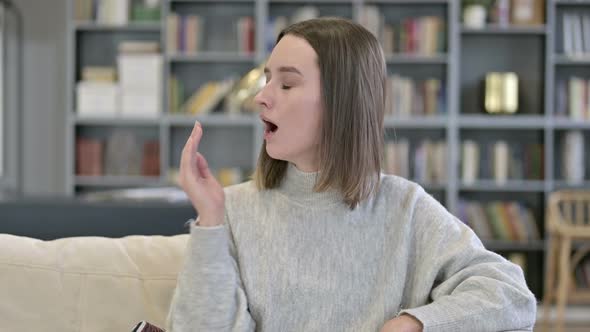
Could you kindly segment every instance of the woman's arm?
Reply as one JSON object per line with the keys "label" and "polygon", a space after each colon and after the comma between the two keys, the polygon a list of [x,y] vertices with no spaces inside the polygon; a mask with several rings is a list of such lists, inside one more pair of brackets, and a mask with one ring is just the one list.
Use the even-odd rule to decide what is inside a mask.
{"label": "woman's arm", "polygon": [[179,276],[167,321],[167,328],[169,332],[207,331],[227,331],[238,332],[255,330],[255,323],[249,313],[247,299],[242,284],[235,256],[234,246],[226,220],[225,224],[212,227],[202,227],[191,223],[191,233],[184,264]]}
{"label": "woman's arm", "polygon": [[416,202],[414,210],[413,223],[416,244],[415,272],[411,283],[414,289],[430,289],[429,294],[420,294],[413,300],[418,304],[420,296],[428,297],[429,304],[406,309],[399,312],[412,315],[421,321],[425,331],[487,331],[532,330],[536,315],[536,299],[527,286],[521,268],[498,255],[485,249],[475,234],[464,224],[452,215],[432,197],[424,192]]}
{"label": "woman's arm", "polygon": [[183,267],[178,278],[166,324],[169,332],[208,331],[254,331],[255,324],[248,311],[247,300],[243,289],[236,259],[235,246],[230,235],[228,216],[225,212],[225,192],[212,174],[204,156],[197,150],[204,131],[197,120],[181,154],[179,183],[202,219],[196,223],[190,222],[190,237]]}

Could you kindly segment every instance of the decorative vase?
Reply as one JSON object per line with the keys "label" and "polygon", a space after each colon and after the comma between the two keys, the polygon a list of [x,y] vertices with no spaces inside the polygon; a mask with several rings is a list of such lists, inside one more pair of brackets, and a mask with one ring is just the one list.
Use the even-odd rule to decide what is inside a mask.
{"label": "decorative vase", "polygon": [[463,15],[463,22],[466,27],[471,28],[481,29],[485,27],[486,23],[487,9],[482,5],[470,5],[464,8]]}

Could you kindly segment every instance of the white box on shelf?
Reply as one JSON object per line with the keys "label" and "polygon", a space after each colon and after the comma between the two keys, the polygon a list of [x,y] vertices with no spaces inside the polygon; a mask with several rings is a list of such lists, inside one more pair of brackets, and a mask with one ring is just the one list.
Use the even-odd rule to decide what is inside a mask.
{"label": "white box on shelf", "polygon": [[93,116],[110,117],[114,116],[118,113],[120,93],[119,85],[115,83],[101,82],[86,82],[82,81],[77,84],[76,112],[81,116]]}
{"label": "white box on shelf", "polygon": [[163,60],[161,54],[120,54],[117,59],[118,63],[118,75],[121,88],[125,90],[142,91],[154,91],[158,94],[162,93],[163,71]]}
{"label": "white box on shelf", "polygon": [[135,93],[124,90],[121,94],[121,115],[125,117],[154,118],[160,116],[162,103],[161,95],[156,93]]}

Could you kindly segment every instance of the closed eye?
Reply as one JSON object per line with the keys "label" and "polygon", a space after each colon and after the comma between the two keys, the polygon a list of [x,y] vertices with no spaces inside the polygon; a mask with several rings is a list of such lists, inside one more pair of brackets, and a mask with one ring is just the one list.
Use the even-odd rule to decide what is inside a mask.
{"label": "closed eye", "polygon": [[292,87],[291,86],[281,85],[281,88],[284,90],[288,90]]}

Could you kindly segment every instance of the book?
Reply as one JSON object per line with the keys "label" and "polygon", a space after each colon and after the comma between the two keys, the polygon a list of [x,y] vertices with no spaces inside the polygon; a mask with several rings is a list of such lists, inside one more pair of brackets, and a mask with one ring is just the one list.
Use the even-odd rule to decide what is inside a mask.
{"label": "book", "polygon": [[236,81],[234,78],[229,78],[222,81],[216,81],[208,82],[203,85],[196,91],[192,95],[184,104],[181,108],[181,112],[195,115],[196,114],[206,114],[214,111],[214,109],[231,90]]}
{"label": "book", "polygon": [[158,42],[152,41],[139,41],[130,40],[119,43],[118,48],[118,54],[152,54],[160,52],[160,47]]}
{"label": "book", "polygon": [[444,84],[439,78],[428,78],[424,80],[417,80],[396,74],[394,74],[388,77],[386,84],[386,115],[393,115],[397,117],[424,116],[434,116],[446,113],[444,91]]}
{"label": "book", "polygon": [[581,20],[581,16],[578,14],[570,14],[571,35],[572,41],[573,56],[582,56],[583,54],[582,26]]}
{"label": "book", "polygon": [[517,112],[519,105],[518,94],[518,78],[515,72],[490,72],[486,74],[485,83],[485,111],[492,114],[501,113],[513,113]]}
{"label": "book", "polygon": [[74,3],[75,7],[74,9],[75,19],[79,21],[92,21],[93,19],[93,0],[76,0]]}
{"label": "book", "polygon": [[510,0],[496,0],[492,8],[492,23],[493,23],[501,27],[507,27],[510,23]]}
{"label": "book", "polygon": [[106,141],[104,168],[106,175],[121,176],[136,176],[141,174],[141,168],[142,148],[137,136],[133,131],[126,129],[114,129],[112,133],[108,137]]}
{"label": "book", "polygon": [[584,137],[583,132],[576,130],[566,132],[563,140],[562,170],[562,176],[569,184],[579,184],[584,181],[585,171],[585,162],[584,164],[585,156],[584,157],[585,151]]}
{"label": "book", "polygon": [[563,25],[562,35],[563,41],[563,53],[569,56],[574,56],[573,38],[572,16],[573,15],[567,12],[564,12],[562,17]]}
{"label": "book", "polygon": [[151,140],[143,143],[142,164],[142,172],[141,172],[143,176],[160,176],[160,146],[158,140]]}
{"label": "book", "polygon": [[409,162],[410,158],[410,142],[406,139],[402,138],[392,142],[393,141],[386,142],[385,149],[385,173],[397,175],[405,178],[409,178],[410,176]]}
{"label": "book", "polygon": [[80,176],[99,176],[103,175],[103,142],[99,139],[80,137],[76,137],[76,174]]}
{"label": "book", "polygon": [[82,69],[82,81],[93,82],[102,82],[115,83],[117,78],[116,77],[116,71],[115,67],[107,66],[84,66]]}
{"label": "book", "polygon": [[463,183],[467,184],[471,184],[478,180],[479,176],[479,148],[476,142],[471,140],[466,140],[461,144],[462,166],[462,171],[461,175]]}
{"label": "book", "polygon": [[495,184],[502,185],[506,183],[508,179],[508,174],[509,166],[508,168],[509,156],[509,147],[507,141],[496,141],[493,146],[493,156],[494,168],[493,166]]}
{"label": "book", "polygon": [[202,20],[201,16],[197,15],[190,15],[186,17],[186,22],[185,26],[186,30],[185,37],[186,39],[184,43],[185,47],[184,53],[189,54],[197,54],[201,49],[201,40]]}
{"label": "book", "polygon": [[469,225],[480,238],[490,240],[501,240],[524,243],[534,240],[540,240],[540,234],[532,210],[520,202],[514,201],[494,201],[486,203],[477,201],[469,201],[460,199],[458,204],[459,208],[459,218]]}
{"label": "book", "polygon": [[166,19],[166,39],[167,43],[166,48],[167,53],[172,55],[178,53],[179,50],[178,43],[179,23],[180,18],[178,14],[174,13],[169,13]]}

